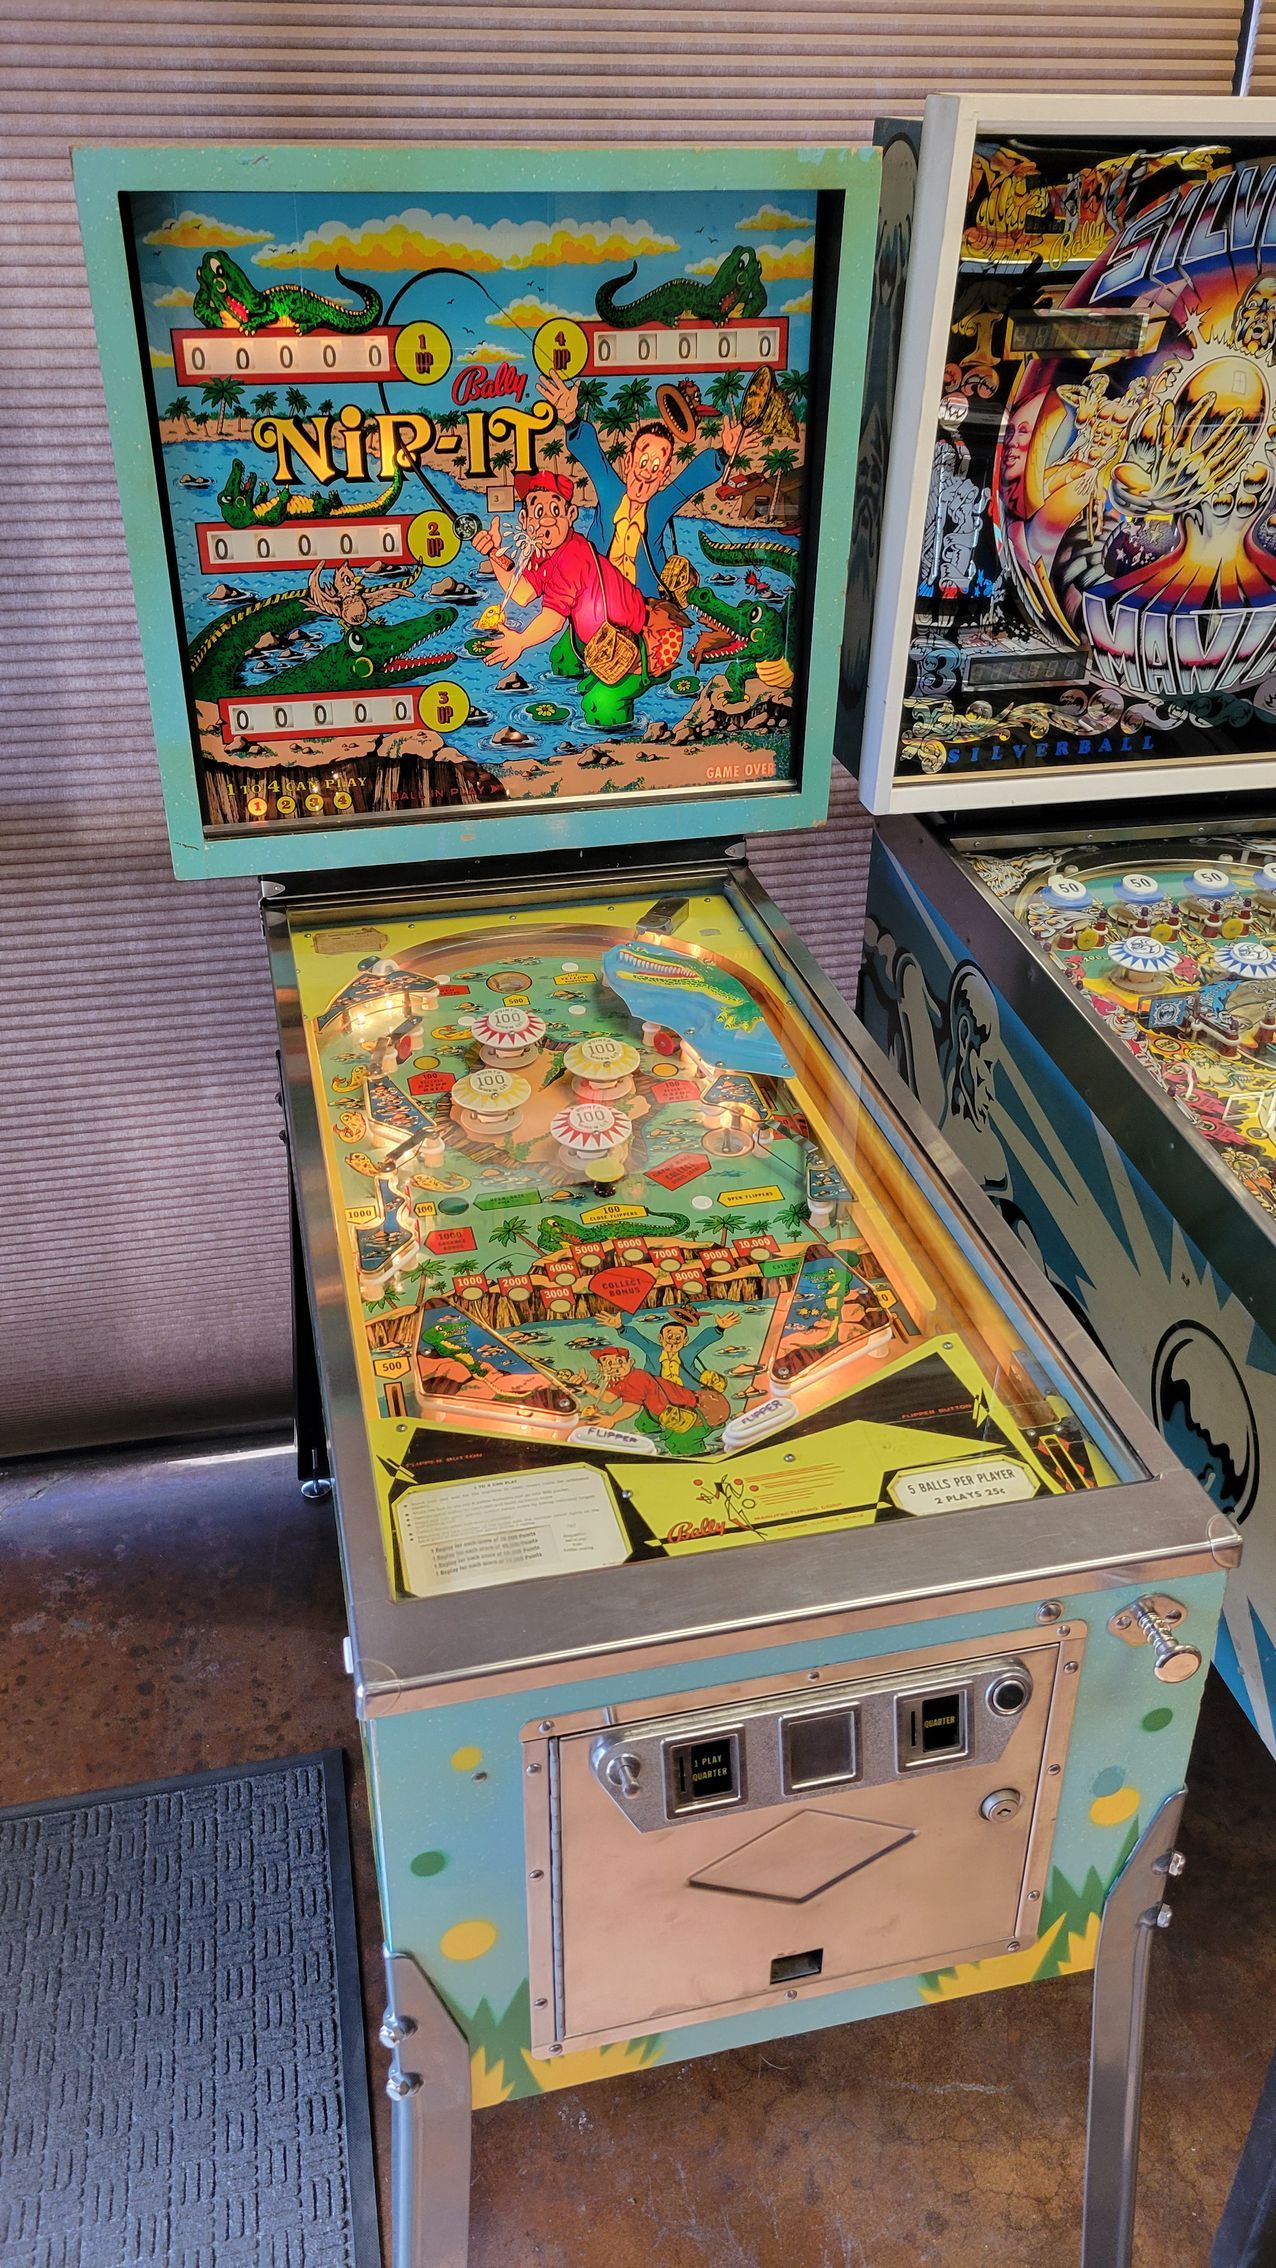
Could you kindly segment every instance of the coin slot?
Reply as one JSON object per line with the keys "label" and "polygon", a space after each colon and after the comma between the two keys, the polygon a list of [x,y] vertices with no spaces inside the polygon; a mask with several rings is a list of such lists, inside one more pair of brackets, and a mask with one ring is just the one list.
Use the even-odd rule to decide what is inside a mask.
{"label": "coin slot", "polygon": [[782,1731],[785,1789],[791,1793],[850,1780],[856,1773],[856,1736],[854,1711],[845,1710],[833,1715],[800,1716],[784,1721]]}
{"label": "coin slot", "polygon": [[666,1784],[671,1815],[737,1803],[743,1795],[739,1734],[733,1732],[670,1744],[666,1750]]}
{"label": "coin slot", "polygon": [[824,1955],[823,1947],[804,1952],[778,1957],[771,1962],[770,1981],[772,1985],[781,1985],[820,1975],[822,1971]]}
{"label": "coin slot", "polygon": [[967,1695],[964,1689],[921,1695],[902,1697],[898,1704],[899,1759],[902,1766],[908,1767],[943,1761],[967,1753]]}

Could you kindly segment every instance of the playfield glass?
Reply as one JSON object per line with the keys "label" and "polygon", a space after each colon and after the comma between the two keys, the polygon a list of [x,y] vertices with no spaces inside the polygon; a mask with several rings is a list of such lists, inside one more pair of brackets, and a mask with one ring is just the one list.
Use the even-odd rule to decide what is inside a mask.
{"label": "playfield glass", "polygon": [[811,345],[827,235],[816,190],[786,191],[782,209],[749,191],[466,192],[446,211],[437,197],[249,188],[210,192],[201,211],[180,193],[135,193],[124,200],[206,835],[380,822],[463,805],[479,816],[519,804],[791,787],[799,778],[803,689],[799,645],[807,592],[807,479],[820,421]]}
{"label": "playfield glass", "polygon": [[1043,1341],[949,1235],[874,1116],[856,1069],[836,1066],[724,891],[604,902],[430,912],[393,906],[290,911],[290,942],[366,1432],[395,1589],[417,1595],[846,1527],[1094,1488],[1115,1475]]}
{"label": "playfield glass", "polygon": [[1162,1090],[1214,1156],[1266,1213],[1276,1215],[1276,830],[1265,834],[1201,834],[1121,843],[1064,845],[971,857],[972,869],[1049,956],[1083,1002]]}
{"label": "playfield glass", "polygon": [[966,776],[1269,756],[1276,743],[1276,273],[1271,266],[1276,187],[1271,148],[1151,140],[1134,146],[1031,137],[975,143],[932,461],[899,748],[900,776]]}

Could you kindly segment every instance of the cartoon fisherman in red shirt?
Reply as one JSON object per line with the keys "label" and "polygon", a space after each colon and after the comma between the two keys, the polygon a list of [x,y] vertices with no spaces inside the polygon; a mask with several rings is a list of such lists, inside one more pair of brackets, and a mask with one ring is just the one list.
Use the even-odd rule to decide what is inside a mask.
{"label": "cartoon fisherman in red shirt", "polygon": [[508,667],[531,648],[554,640],[550,662],[555,674],[580,681],[584,717],[602,731],[630,725],[636,699],[673,669],[683,636],[676,608],[651,602],[574,528],[577,512],[572,478],[543,471],[513,477],[519,500],[523,558],[517,563],[505,546],[499,518],[474,538],[474,549],[489,560],[504,595],[521,606],[538,597],[541,610],[520,629],[506,627],[493,637],[485,658],[490,666]]}

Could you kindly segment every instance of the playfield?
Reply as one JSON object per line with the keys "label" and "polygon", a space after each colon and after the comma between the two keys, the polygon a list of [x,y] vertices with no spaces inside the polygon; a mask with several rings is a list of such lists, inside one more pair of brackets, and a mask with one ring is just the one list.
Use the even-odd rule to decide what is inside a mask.
{"label": "playfield", "polygon": [[349,928],[294,917],[293,940],[366,1413],[397,1577],[406,1590],[443,1588],[886,1517],[1092,1485],[1104,1471],[1063,1401],[1008,1338],[999,1307],[911,1193],[893,1152],[789,1000],[723,896],[521,910],[399,915]]}
{"label": "playfield", "polygon": [[1276,840],[1195,842],[1185,857],[1182,841],[1070,849],[974,860],[975,869],[1060,967],[1090,1008],[1127,1047],[1263,1208],[1276,1214]]}

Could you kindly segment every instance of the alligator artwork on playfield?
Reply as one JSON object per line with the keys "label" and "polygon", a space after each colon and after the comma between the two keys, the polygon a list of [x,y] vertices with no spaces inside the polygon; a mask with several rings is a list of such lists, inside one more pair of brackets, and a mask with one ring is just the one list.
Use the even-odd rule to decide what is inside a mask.
{"label": "alligator artwork on playfield", "polygon": [[819,210],[809,190],[771,203],[739,190],[467,195],[462,212],[405,194],[283,194],[247,185],[198,202],[145,192],[129,199],[137,319],[145,350],[205,834],[414,816],[431,807],[788,789],[800,777],[804,689],[798,634],[806,568],[804,514]]}

